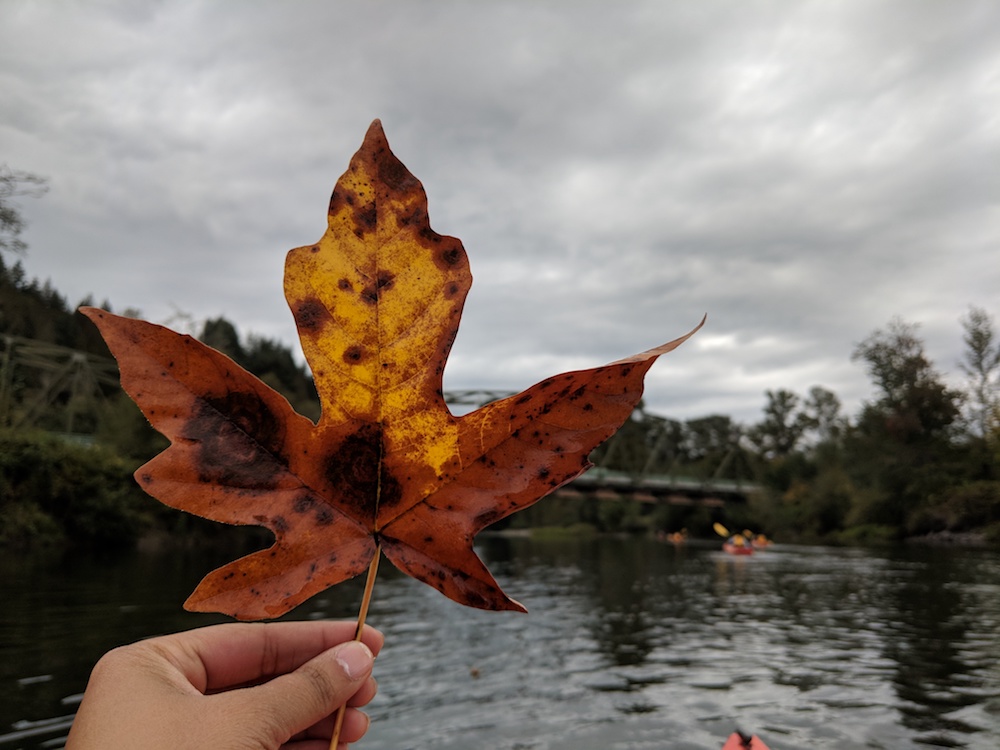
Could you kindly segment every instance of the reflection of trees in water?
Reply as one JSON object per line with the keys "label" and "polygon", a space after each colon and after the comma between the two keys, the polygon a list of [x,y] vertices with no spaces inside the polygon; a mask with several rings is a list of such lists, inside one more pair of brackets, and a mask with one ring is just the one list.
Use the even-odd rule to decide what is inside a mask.
{"label": "reflection of trees in water", "polygon": [[[653,649],[650,605],[656,604],[650,596],[650,558],[648,545],[634,539],[580,539],[548,540],[540,544],[524,538],[483,537],[480,541],[480,548],[497,577],[525,578],[536,585],[543,574],[551,580],[560,578],[559,571],[572,571],[570,586],[581,585],[580,594],[585,597],[591,615],[586,618],[587,627],[600,651],[619,667],[643,664]],[[568,597],[573,593],[565,588],[560,594]]]}
{"label": "reflection of trees in water", "polygon": [[596,547],[595,571],[596,599],[600,609],[599,616],[594,621],[594,637],[603,653],[607,654],[616,665],[622,666],[643,664],[653,649],[650,628],[649,614],[646,610],[649,582],[649,558],[647,545],[616,540],[611,544],[604,544]]}
{"label": "reflection of trees in water", "polygon": [[[904,725],[917,731],[929,733],[975,733],[981,729],[950,715],[962,708],[980,703],[987,697],[988,687],[984,670],[990,665],[967,658],[965,645],[979,636],[974,631],[976,622],[988,618],[973,591],[974,581],[957,579],[961,571],[969,571],[969,565],[955,566],[950,554],[940,553],[918,568],[904,583],[894,589],[896,616],[895,631],[887,643],[886,655],[897,664],[893,685],[902,703],[899,707]],[[937,736],[933,741],[961,748],[965,744]]]}
{"label": "reflection of trees in water", "polygon": [[[970,747],[992,730],[988,717],[996,702],[995,644],[1000,642],[1000,558],[957,550],[884,551],[806,548],[788,548],[745,560],[694,546],[685,549],[638,540],[601,539],[538,543],[519,538],[490,549],[492,569],[532,591],[524,591],[528,607],[550,595],[558,608],[554,614],[574,622],[580,641],[566,646],[563,654],[592,654],[597,659],[577,658],[574,669],[593,670],[600,690],[627,691],[637,696],[647,685],[723,685],[738,678],[776,687],[774,711],[812,711],[817,716],[856,714],[859,721],[885,720],[933,746]],[[638,711],[660,703],[667,688],[661,687],[621,710]]]}

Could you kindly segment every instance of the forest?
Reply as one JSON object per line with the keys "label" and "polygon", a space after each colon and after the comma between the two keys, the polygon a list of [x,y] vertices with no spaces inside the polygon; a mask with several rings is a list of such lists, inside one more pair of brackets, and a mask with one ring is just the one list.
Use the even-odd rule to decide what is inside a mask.
{"label": "forest", "polygon": [[[891,542],[914,537],[1000,543],[1000,336],[988,311],[972,305],[960,321],[963,334],[962,389],[951,387],[929,359],[917,325],[895,317],[856,346],[851,358],[869,377],[872,393],[855,415],[844,415],[838,395],[818,384],[805,395],[781,388],[768,391],[760,421],[743,425],[720,413],[679,422],[641,409],[591,458],[604,468],[632,474],[648,471],[700,479],[737,480],[755,486],[746,505],[728,504],[724,511],[697,506],[638,507],[634,502],[547,500],[506,521],[512,526],[582,528],[599,532],[688,530],[695,535],[711,535],[714,520],[761,531],[778,540],[835,543]],[[96,328],[49,283],[29,277],[18,257],[26,250],[19,236],[23,224],[8,199],[18,187],[38,185],[5,168],[0,174],[0,547],[80,545],[127,546],[149,533],[213,535],[215,526],[165,508],[142,494],[130,474],[166,446],[118,384],[114,363]],[[204,321],[197,336],[281,392],[297,411],[315,420],[320,406],[310,374],[282,342],[239,332],[231,321],[219,318]]]}
{"label": "forest", "polygon": [[[991,316],[973,306],[962,320],[965,349],[961,367],[968,386],[960,391],[949,387],[928,358],[916,325],[896,318],[857,345],[852,357],[869,375],[873,393],[855,416],[844,415],[837,394],[817,385],[804,395],[784,389],[768,390],[760,421],[746,425],[719,414],[683,421],[639,413],[592,457],[606,468],[634,474],[653,462],[658,470],[692,477],[740,480],[757,486],[745,507],[727,507],[726,523],[762,530],[776,539],[836,543],[884,542],[925,535],[970,535],[1000,543],[1000,342]],[[203,526],[146,498],[131,480],[131,472],[166,446],[106,369],[110,356],[95,328],[50,285],[27,277],[20,262],[7,265],[0,257],[0,546],[22,546],[30,543],[126,545],[150,530],[207,529]],[[297,410],[314,419],[320,408],[308,371],[281,342],[240,333],[232,322],[220,317],[204,322],[198,338],[224,353],[287,397]],[[649,512],[633,507],[594,507],[592,502],[545,501],[514,517],[513,526],[589,526],[598,531],[688,529],[694,534],[708,534],[719,513],[704,508],[664,506]],[[45,344],[48,366],[34,359]],[[81,366],[82,352],[92,358],[89,367]],[[59,366],[62,351],[68,364]]]}

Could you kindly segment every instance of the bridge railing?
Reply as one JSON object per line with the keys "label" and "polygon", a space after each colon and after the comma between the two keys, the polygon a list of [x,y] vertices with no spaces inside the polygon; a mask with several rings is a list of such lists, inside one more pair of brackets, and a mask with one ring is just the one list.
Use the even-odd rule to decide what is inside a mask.
{"label": "bridge railing", "polygon": [[[76,418],[85,412],[99,408],[107,388],[118,387],[117,366],[113,360],[87,352],[42,341],[4,334],[0,336],[0,426],[22,428],[35,427],[44,414],[56,403],[60,403],[64,430],[69,433],[74,432]],[[24,390],[24,398],[14,398],[18,390]]]}

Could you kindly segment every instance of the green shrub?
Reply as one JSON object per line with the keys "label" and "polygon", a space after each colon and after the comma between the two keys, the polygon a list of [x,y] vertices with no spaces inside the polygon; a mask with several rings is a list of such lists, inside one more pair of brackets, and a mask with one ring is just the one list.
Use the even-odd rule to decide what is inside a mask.
{"label": "green shrub", "polygon": [[881,545],[894,543],[899,540],[900,534],[899,529],[893,526],[874,524],[865,524],[851,527],[835,535],[835,540],[842,544],[853,545]]}
{"label": "green shrub", "polygon": [[56,437],[39,433],[7,432],[0,433],[0,516],[3,520],[0,541],[7,546],[26,546],[36,544],[40,539],[55,540],[61,537],[68,543],[78,546],[119,547],[133,544],[144,525],[147,499],[131,478],[132,466],[102,448],[69,443]]}
{"label": "green shrub", "polygon": [[931,506],[936,516],[940,518],[944,527],[951,531],[961,531],[986,526],[1000,521],[1000,481],[976,481],[953,488],[944,493]]}
{"label": "green shrub", "polygon": [[3,503],[0,515],[0,547],[12,547],[23,548],[30,544],[33,549],[61,546],[66,542],[65,533],[52,516],[46,513],[36,504],[32,502]]}

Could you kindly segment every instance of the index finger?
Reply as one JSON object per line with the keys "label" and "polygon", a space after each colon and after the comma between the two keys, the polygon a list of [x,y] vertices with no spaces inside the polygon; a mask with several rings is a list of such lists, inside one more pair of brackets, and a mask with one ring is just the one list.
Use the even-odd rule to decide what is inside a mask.
{"label": "index finger", "polygon": [[[338,644],[355,639],[356,622],[296,621],[272,623],[232,623],[212,626],[153,639],[148,643],[158,649],[195,689],[202,693],[241,685],[293,671],[312,658]],[[361,640],[377,655],[384,642],[382,633],[366,625]]]}

